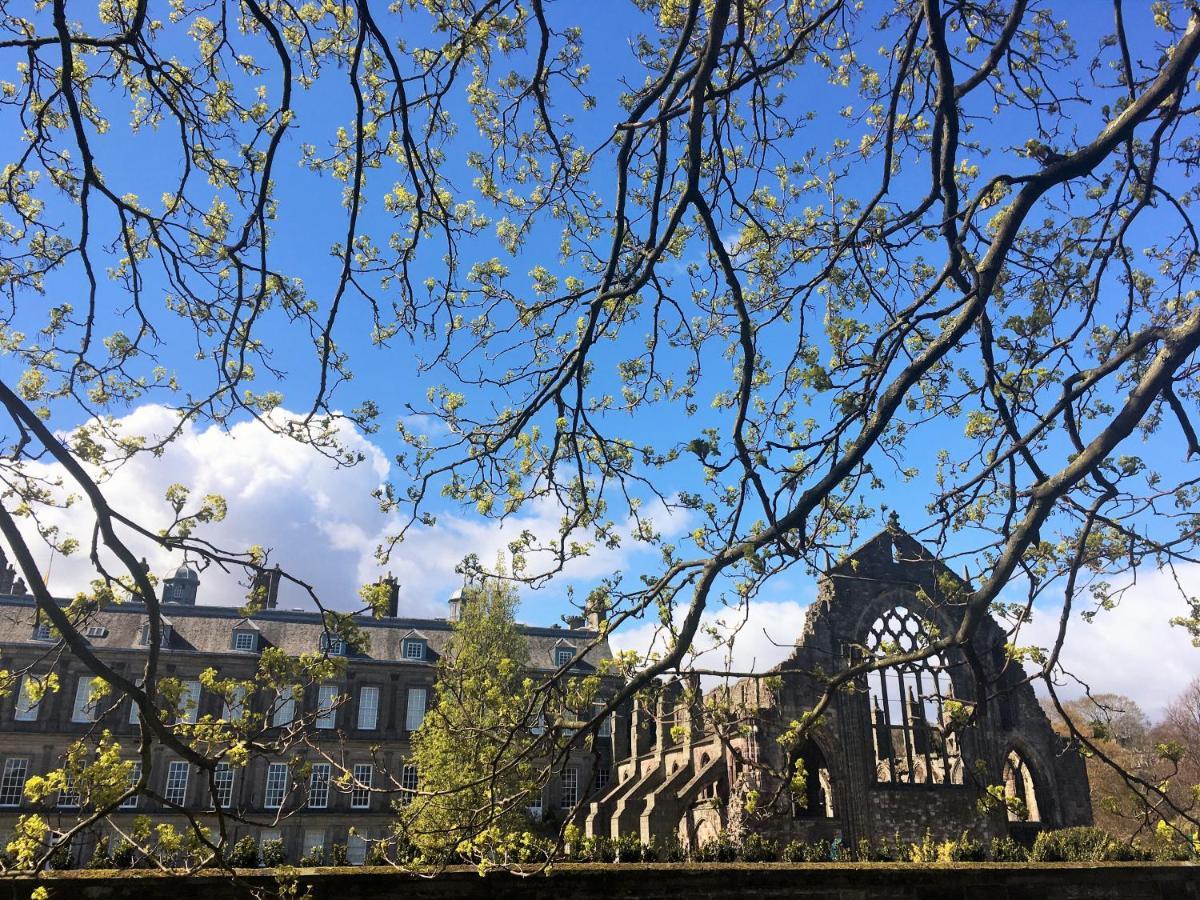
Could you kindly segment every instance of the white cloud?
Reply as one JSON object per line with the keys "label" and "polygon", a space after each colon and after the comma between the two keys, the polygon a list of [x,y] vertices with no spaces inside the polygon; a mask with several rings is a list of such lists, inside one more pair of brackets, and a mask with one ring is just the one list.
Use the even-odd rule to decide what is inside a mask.
{"label": "white cloud", "polygon": [[[271,550],[271,561],[313,585],[324,603],[342,609],[357,607],[357,587],[384,574],[374,558],[377,546],[397,525],[382,514],[370,494],[389,474],[389,459],[381,447],[346,426],[339,435],[347,449],[363,453],[363,464],[342,468],[316,450],[276,434],[256,422],[243,422],[226,429],[186,425],[160,458],[141,454],[119,469],[102,487],[112,507],[154,530],[169,524],[173,515],[163,496],[168,486],[178,482],[190,487],[194,499],[213,492],[224,497],[229,507],[225,521],[206,526],[197,534],[224,549],[241,550],[258,543]],[[534,504],[502,524],[480,518],[442,513],[435,528],[417,528],[392,554],[388,567],[400,581],[402,614],[444,616],[446,599],[460,581],[454,567],[471,552],[487,565],[525,529],[546,537],[556,532],[561,512],[549,502]],[[568,611],[562,601],[564,582],[590,582],[624,568],[648,550],[627,539],[620,548],[596,548],[590,556],[571,563],[547,590],[527,595],[521,612],[526,621],[550,623]],[[93,518],[83,503],[70,509],[50,511],[44,519],[83,542],[83,552],[54,559],[51,589],[62,596],[84,587],[94,575],[86,551]],[[211,566],[201,575],[200,602],[226,605],[242,603],[246,589],[238,585],[239,573],[225,573]],[[147,403],[116,422],[122,433],[144,435],[163,434],[176,423],[170,410]],[[136,555],[145,556],[156,575],[168,574],[182,559],[146,540],[128,539]],[[687,527],[686,516],[669,516],[660,504],[647,510],[656,523],[676,533]],[[280,606],[310,606],[301,589],[284,585]],[[45,568],[49,552],[43,548],[38,560]],[[58,472],[55,466],[39,466],[47,475]],[[280,419],[292,415],[278,410]]]}
{"label": "white cloud", "polygon": [[[370,493],[388,473],[388,461],[381,449],[347,428],[340,435],[347,448],[363,452],[366,459],[361,465],[342,469],[321,453],[275,434],[257,422],[243,422],[224,430],[214,426],[199,429],[187,422],[159,459],[147,454],[136,456],[101,485],[111,506],[154,531],[170,523],[173,513],[163,497],[168,486],[177,482],[191,488],[192,508],[204,494],[220,494],[229,504],[225,521],[200,528],[197,534],[224,549],[238,552],[258,543],[271,550],[271,559],[301,578],[310,581],[326,603],[343,609],[354,604],[357,585],[378,576],[369,552],[385,521]],[[82,552],[53,560],[51,590],[61,595],[82,588],[93,575],[87,552],[92,520],[89,507],[82,502],[69,509],[52,512],[46,519],[82,541]],[[200,602],[228,605],[244,602],[245,588],[238,585],[241,572],[226,573],[211,565],[201,576]],[[173,413],[163,407],[147,403],[117,421],[123,434],[160,435],[174,425]],[[136,554],[145,556],[155,574],[168,574],[182,559],[149,541],[123,534]],[[296,588],[284,588],[280,605],[301,605],[303,594]],[[41,563],[49,563],[47,551],[43,549]]]}
{"label": "white cloud", "polygon": [[[1117,608],[1099,611],[1091,624],[1075,615],[1068,626],[1061,658],[1064,668],[1089,686],[1092,692],[1116,692],[1133,698],[1153,720],[1159,717],[1167,706],[1200,671],[1200,650],[1193,646],[1185,629],[1170,625],[1170,618],[1186,613],[1187,608],[1173,579],[1165,572],[1155,572],[1140,578],[1123,596]],[[1040,605],[1035,608],[1033,621],[1022,630],[1019,641],[1023,645],[1051,646],[1056,636],[1062,607]],[[1200,565],[1178,567],[1181,585],[1190,596],[1200,595]],[[1084,688],[1069,679],[1063,685],[1059,695],[1069,698],[1082,695]]]}
{"label": "white cloud", "polygon": [[[704,614],[695,644],[698,654],[694,663],[698,668],[737,672],[763,672],[787,658],[802,633],[809,603],[796,600],[776,600],[760,599],[752,602],[748,607],[723,608]],[[656,619],[623,627],[611,636],[610,642],[614,650],[635,650],[642,653],[664,650],[662,630]],[[737,630],[732,648],[716,643],[705,631],[714,627],[721,635]],[[716,682],[710,676],[705,682],[709,686]],[[796,593],[811,596],[811,589]]]}

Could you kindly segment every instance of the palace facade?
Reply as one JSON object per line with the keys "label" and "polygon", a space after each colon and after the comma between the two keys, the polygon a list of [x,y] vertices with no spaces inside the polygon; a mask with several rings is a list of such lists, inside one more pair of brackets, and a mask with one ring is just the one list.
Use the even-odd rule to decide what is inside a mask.
{"label": "palace facade", "polygon": [[[246,708],[263,714],[270,729],[285,729],[308,714],[312,744],[331,753],[362,785],[391,789],[391,793],[338,788],[335,772],[313,751],[311,772],[297,774],[297,767],[267,758],[254,759],[246,768],[222,770],[218,798],[195,767],[156,745],[147,794],[131,799],[109,818],[126,829],[139,814],[184,828],[187,818],[163,799],[203,816],[218,804],[246,822],[229,821],[233,839],[248,833],[263,842],[281,839],[292,863],[316,847],[347,846],[350,862],[362,863],[371,840],[386,837],[398,790],[417,788],[417,770],[406,763],[412,738],[434,697],[436,664],[450,637],[462,595],[450,597],[445,618],[419,619],[399,616],[394,582],[387,617],[356,617],[355,624],[366,633],[368,650],[359,654],[328,635],[319,612],[278,608],[276,580],[267,585],[267,607],[248,619],[237,608],[197,603],[200,578],[185,566],[164,580],[160,674],[181,680],[188,696],[188,721],[207,716],[230,718],[225,699],[202,688],[199,673],[213,667],[222,679],[253,679],[261,652],[270,646],[291,655],[322,652],[346,657],[343,680],[308,687],[301,701],[287,702],[263,695],[244,698]],[[132,702],[120,697],[89,705],[92,673],[66,651],[38,617],[32,596],[0,596],[0,669],[58,672],[60,689],[33,706],[17,688],[0,705],[0,850],[19,815],[38,811],[54,829],[66,830],[79,815],[79,798],[70,794],[32,804],[22,791],[28,777],[61,768],[63,752],[73,742],[107,728],[134,756],[140,727]],[[128,602],[91,614],[82,632],[97,655],[116,671],[135,679],[143,668],[148,645],[147,615],[142,603]],[[519,626],[528,644],[531,668],[547,674],[568,662],[597,635],[574,618],[568,627]],[[545,792],[543,803],[570,810],[591,785],[607,785],[611,755],[574,754]],[[578,671],[592,670],[609,651],[602,643],[574,663]],[[0,563],[0,587],[21,587],[5,560]],[[91,855],[88,839],[72,849],[78,862]]]}

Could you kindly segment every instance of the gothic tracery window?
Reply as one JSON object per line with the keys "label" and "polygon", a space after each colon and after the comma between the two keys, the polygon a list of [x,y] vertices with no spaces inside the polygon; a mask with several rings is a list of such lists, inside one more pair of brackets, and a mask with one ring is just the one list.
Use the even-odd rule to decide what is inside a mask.
{"label": "gothic tracery window", "polygon": [[[931,784],[961,784],[964,779],[957,735],[947,727],[950,721],[946,703],[954,697],[951,679],[942,657],[935,654],[925,659],[889,667],[869,674],[868,683],[871,703],[872,735],[876,758],[876,780],[882,783]],[[922,618],[902,606],[896,606],[875,621],[867,637],[867,650],[876,657],[913,650],[927,645],[930,639],[928,626]]]}

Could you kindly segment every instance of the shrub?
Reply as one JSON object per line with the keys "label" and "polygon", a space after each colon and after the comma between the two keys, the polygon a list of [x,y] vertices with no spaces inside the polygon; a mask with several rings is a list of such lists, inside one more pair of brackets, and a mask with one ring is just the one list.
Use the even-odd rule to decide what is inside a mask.
{"label": "shrub", "polygon": [[134,866],[136,859],[136,847],[129,841],[122,839],[111,852],[111,860],[114,867],[118,869],[128,869]]}
{"label": "shrub", "polygon": [[298,865],[302,867],[318,867],[324,864],[324,848],[320,846],[312,846],[299,858]]}
{"label": "shrub", "polygon": [[749,834],[742,843],[740,855],[745,862],[771,862],[779,859],[778,844],[758,834]]}
{"label": "shrub", "polygon": [[380,841],[371,844],[365,858],[365,864],[375,866],[388,865],[390,861],[387,856],[386,842]]}
{"label": "shrub", "polygon": [[799,841],[792,841],[784,847],[780,855],[785,862],[831,862],[835,857],[835,848],[828,840],[819,840],[811,843]]}
{"label": "shrub", "polygon": [[658,846],[658,857],[659,861],[667,863],[681,863],[687,861],[687,853],[686,848],[682,845],[677,836],[672,835],[664,839]]}
{"label": "shrub", "polygon": [[909,858],[908,850],[900,845],[898,837],[892,844],[882,840],[877,844],[873,844],[866,838],[860,840],[853,852],[846,854],[846,859],[851,861],[868,862],[885,862],[902,861]]}
{"label": "shrub", "polygon": [[1009,835],[997,838],[993,838],[989,845],[987,856],[991,861],[998,862],[1014,863],[1027,861],[1029,857],[1029,851]]}
{"label": "shrub", "polygon": [[939,845],[934,841],[931,831],[927,830],[920,843],[914,843],[910,845],[906,855],[907,861],[915,863],[931,863],[939,860]]}
{"label": "shrub", "polygon": [[1102,829],[1088,825],[1038,833],[1029,860],[1037,862],[1074,862],[1129,861],[1149,858],[1149,852],[1144,848],[1115,840]]}
{"label": "shrub", "polygon": [[283,841],[279,839],[274,839],[261,842],[260,853],[262,865],[266,867],[273,868],[281,865],[286,862],[286,854]]}
{"label": "shrub", "polygon": [[332,844],[329,850],[330,863],[335,866],[348,866],[348,849],[346,844]]}
{"label": "shrub", "polygon": [[640,840],[640,836],[635,834],[625,834],[620,836],[613,841],[613,846],[615,854],[615,860],[622,863],[645,862],[657,861],[657,854],[653,844],[645,844]]}
{"label": "shrub", "polygon": [[240,868],[252,868],[259,865],[259,849],[258,844],[254,837],[247,835],[237,841],[228,853],[228,858],[231,865]]}
{"label": "shrub", "polygon": [[85,866],[88,869],[113,869],[113,861],[108,851],[109,845],[109,840],[107,836],[101,836],[97,840],[92,856]]}
{"label": "shrub", "polygon": [[73,868],[73,863],[71,859],[69,844],[62,843],[55,847],[50,854],[49,859],[50,867],[55,870],[62,871]]}
{"label": "shrub", "polygon": [[806,862],[828,862],[833,861],[836,857],[836,849],[830,841],[823,839],[805,845],[805,855],[804,857]]}
{"label": "shrub", "polygon": [[1200,841],[1194,839],[1190,841],[1170,832],[1164,833],[1160,830],[1149,850],[1152,860],[1166,862],[1195,861],[1200,855]]}
{"label": "shrub", "polygon": [[739,859],[741,848],[726,832],[721,832],[714,838],[699,845],[693,854],[693,861],[700,862],[733,862]]}
{"label": "shrub", "polygon": [[408,863],[415,862],[420,856],[419,850],[405,834],[399,834],[395,840],[395,859],[401,863]]}
{"label": "shrub", "polygon": [[609,863],[616,861],[617,851],[612,840],[603,836],[583,837],[574,848],[574,855],[577,860],[582,862]]}
{"label": "shrub", "polygon": [[937,856],[938,862],[979,862],[987,859],[983,845],[964,832],[957,839],[944,842],[939,846]]}

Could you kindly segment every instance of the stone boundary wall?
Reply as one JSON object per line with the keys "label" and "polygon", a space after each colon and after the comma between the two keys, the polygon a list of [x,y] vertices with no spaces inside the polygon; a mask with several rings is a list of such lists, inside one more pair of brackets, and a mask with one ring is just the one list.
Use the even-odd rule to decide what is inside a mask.
{"label": "stone boundary wall", "polygon": [[83,898],[91,900],[231,900],[235,898],[310,897],[314,900],[378,900],[394,898],[490,898],[498,900],[616,900],[621,897],[654,900],[708,900],[712,898],[835,898],[841,900],[1037,900],[1044,898],[1079,900],[1200,900],[1200,863],[986,864],[933,865],[868,863],[847,865],[803,864],[560,865],[548,875],[493,874],[482,878],[471,868],[456,868],[427,879],[383,867],[239,871],[237,880],[221,874],[181,876],[145,871],[80,871],[0,878],[0,899],[27,900],[38,886],[46,887],[52,900]]}

